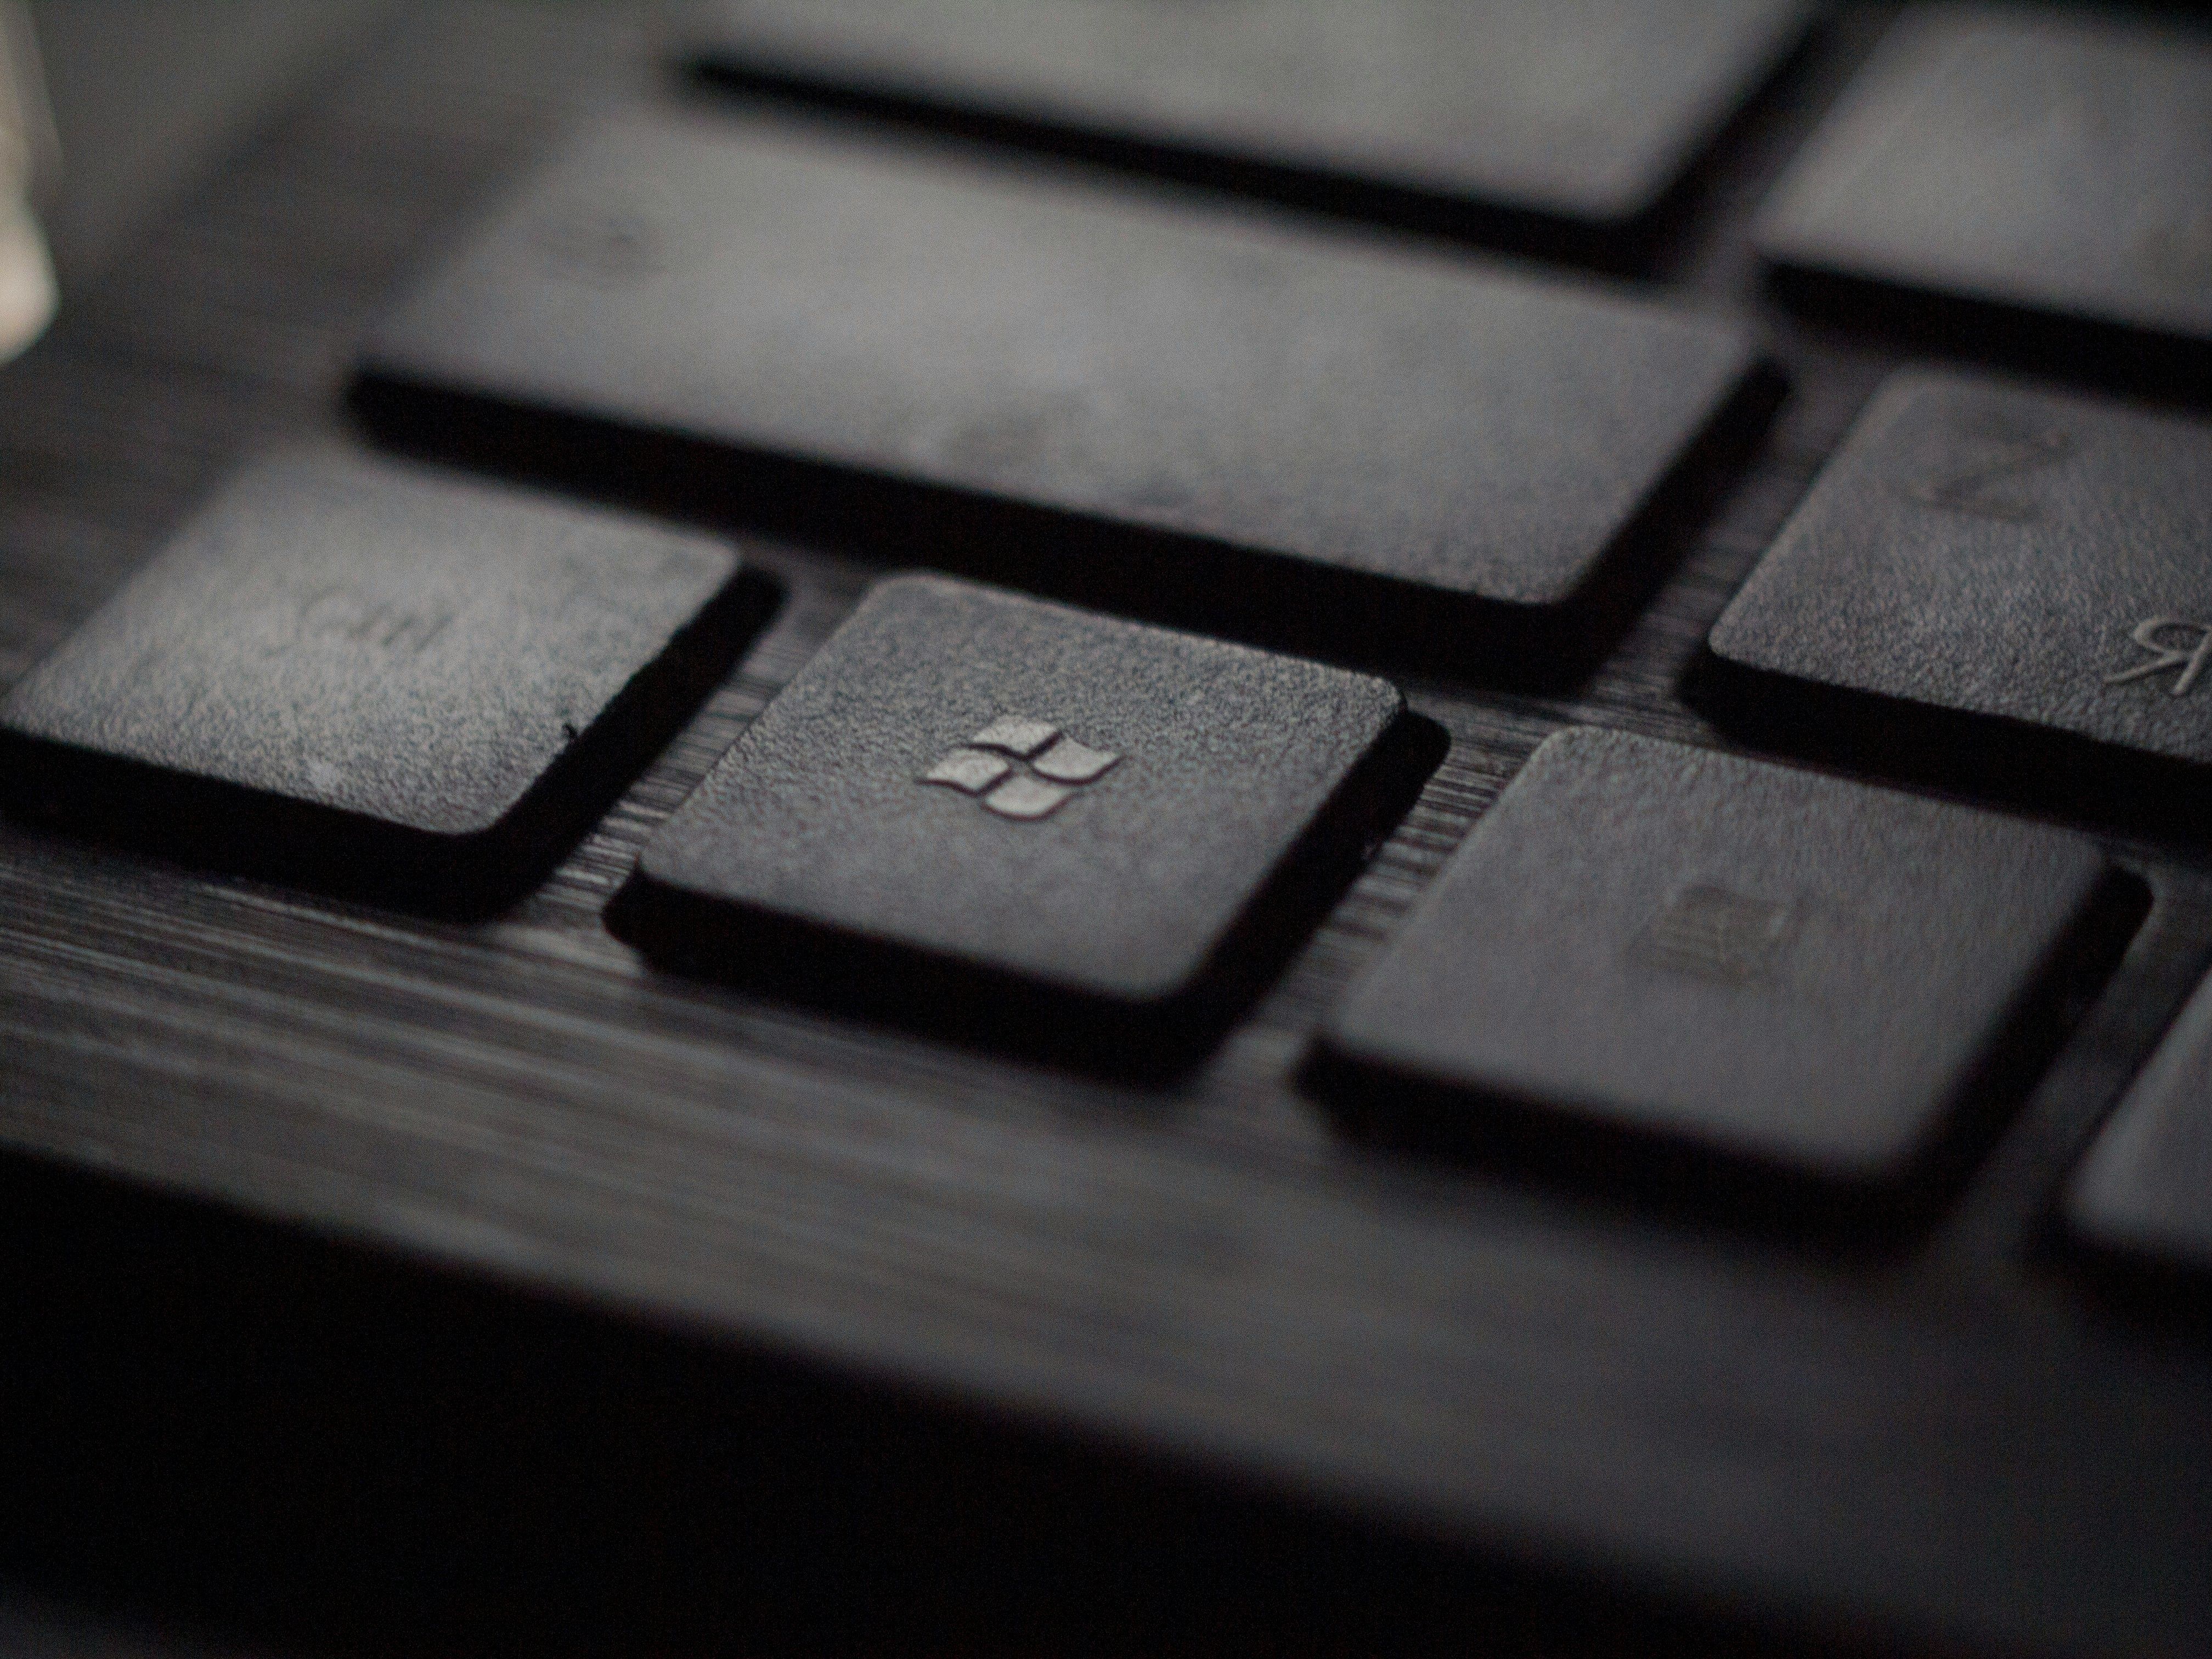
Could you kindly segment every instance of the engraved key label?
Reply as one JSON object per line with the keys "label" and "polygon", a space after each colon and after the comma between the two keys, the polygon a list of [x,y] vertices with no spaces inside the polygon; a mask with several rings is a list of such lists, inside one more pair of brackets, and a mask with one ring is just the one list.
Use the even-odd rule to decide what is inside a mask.
{"label": "engraved key label", "polygon": [[2198,682],[2212,653],[2212,624],[2171,617],[2154,617],[2137,623],[2127,635],[2130,641],[2147,654],[2143,659],[2106,676],[2104,683],[2108,688],[2172,674],[2164,689],[2175,698],[2188,695]]}
{"label": "engraved key label", "polygon": [[979,799],[984,808],[1009,819],[1035,821],[1051,816],[1083,788],[1100,779],[1118,763],[1121,757],[1084,744],[1048,722],[1022,715],[1006,715],[998,718],[938,761],[917,779],[917,782],[949,788]]}
{"label": "engraved key label", "polygon": [[1769,976],[1787,940],[1792,913],[1789,904],[1740,893],[1714,884],[1695,882],[1674,890],[1632,942],[1631,954],[1646,965],[1726,984],[1739,984]]}
{"label": "engraved key label", "polygon": [[2075,443],[2065,433],[2053,429],[2021,431],[1999,426],[1954,430],[1939,447],[1936,462],[1903,487],[1903,495],[1920,505],[2006,523],[2028,524],[2039,521],[2042,512],[2021,485],[2025,481],[2058,465],[2075,453]]}

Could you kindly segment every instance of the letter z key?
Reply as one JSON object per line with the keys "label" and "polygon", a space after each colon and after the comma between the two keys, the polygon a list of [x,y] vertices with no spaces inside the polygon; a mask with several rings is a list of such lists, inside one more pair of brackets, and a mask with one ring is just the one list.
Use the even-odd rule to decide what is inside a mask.
{"label": "letter z key", "polygon": [[1701,678],[1719,718],[1752,738],[1948,785],[1968,784],[2086,819],[2202,838],[2212,785],[2212,427],[2175,416],[1968,376],[1910,372],[1887,383],[1711,633]]}

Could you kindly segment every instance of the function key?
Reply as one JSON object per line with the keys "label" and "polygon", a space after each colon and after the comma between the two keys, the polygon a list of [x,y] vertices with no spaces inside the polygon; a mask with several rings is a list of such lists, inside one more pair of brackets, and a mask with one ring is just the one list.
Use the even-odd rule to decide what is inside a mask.
{"label": "function key", "polygon": [[1550,738],[1457,852],[1382,955],[1324,1026],[1313,1066],[1315,1080],[1370,1133],[1449,1149],[1508,1149],[1666,1193],[1830,1199],[1839,1214],[1921,1194],[2021,1091],[2058,1038],[2065,999],[2109,965],[2142,905],[2087,840],[2027,823],[1753,761],[1618,733],[1576,729]]}
{"label": "function key", "polygon": [[611,920],[653,956],[682,967],[1121,1073],[1166,1072],[1187,1061],[1334,897],[1369,842],[1407,808],[1442,745],[1389,684],[1357,673],[1087,613],[945,578],[903,577],[880,583],[649,842]]}
{"label": "function key", "polygon": [[241,474],[125,586],[0,700],[0,783],[11,806],[163,853],[435,909],[486,910],[518,894],[623,787],[725,672],[765,607],[730,548],[696,535],[336,451],[298,451],[264,459]]}
{"label": "function key", "polygon": [[1885,386],[1711,633],[1701,679],[1717,718],[1765,744],[1826,754],[1947,785],[1986,788],[2083,818],[2201,836],[2212,779],[2212,426],[2089,399],[1948,374],[1903,373]]}
{"label": "function key", "polygon": [[1927,323],[1948,346],[1962,340],[2031,354],[2039,368],[2086,377],[2144,379],[2200,398],[2212,380],[2212,35],[2200,27],[2047,10],[1945,8],[1909,15],[1892,33],[1765,209],[1756,237],[1788,284],[1810,301]]}
{"label": "function key", "polygon": [[583,468],[653,479],[756,522],[829,521],[885,556],[949,558],[1109,605],[1274,641],[1319,632],[1394,656],[1430,647],[1463,669],[1492,670],[1516,642],[1539,672],[1595,645],[1592,607],[1651,564],[1646,537],[1672,486],[1695,477],[1770,391],[1741,330],[1584,285],[1510,276],[1435,256],[778,127],[670,117],[628,119],[584,136],[410,295],[373,338],[360,400],[388,433],[412,444],[535,463],[568,479]]}
{"label": "function key", "polygon": [[708,70],[743,88],[936,120],[967,131],[1324,204],[1354,213],[1518,239],[1555,251],[1603,257],[1627,252],[1728,118],[1774,70],[1808,23],[1803,0],[1591,0],[1538,7],[1505,0],[1217,0],[1197,5],[1133,4],[1119,0],[722,0],[695,8],[689,38]]}

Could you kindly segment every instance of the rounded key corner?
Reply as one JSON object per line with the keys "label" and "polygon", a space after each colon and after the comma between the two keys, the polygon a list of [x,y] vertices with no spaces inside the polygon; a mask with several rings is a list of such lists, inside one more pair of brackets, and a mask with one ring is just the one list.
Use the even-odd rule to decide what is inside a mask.
{"label": "rounded key corner", "polygon": [[607,932],[655,963],[696,975],[715,977],[714,958],[723,951],[735,909],[743,908],[692,878],[684,867],[680,852],[673,857],[648,842],[627,876],[601,908],[601,921]]}
{"label": "rounded key corner", "polygon": [[1705,635],[1692,659],[1690,673],[1693,684],[1711,678],[1731,682],[1741,677],[1797,677],[1786,647],[1800,627],[1791,617],[1775,618],[1768,593],[1776,585],[1796,580],[1791,568],[1803,544],[1798,531],[1799,520],[1792,518],[1735,591]]}
{"label": "rounded key corner", "polygon": [[1741,619],[1741,610],[1744,597],[1759,572],[1755,571],[1736,592],[1707,633],[1699,653],[1698,668],[1727,671],[1740,669],[1764,670],[1766,666],[1748,641],[1740,636],[1748,632],[1748,625]]}
{"label": "rounded key corner", "polygon": [[2114,860],[2101,844],[2077,831],[2062,831],[2075,843],[2078,896],[2076,919],[2069,943],[2069,954],[2080,961],[2079,973],[2099,991],[2118,969],[2123,958],[2147,922],[2158,902],[2158,893],[2144,872]]}
{"label": "rounded key corner", "polygon": [[1210,994],[1224,976],[1224,964],[1197,951],[1179,953],[1171,960],[1156,965],[1131,961],[1106,974],[1037,969],[1024,981],[1024,970],[966,953],[915,945],[908,948],[917,963],[933,963],[947,975],[974,974],[990,979],[1007,979],[1017,996],[1043,997],[1078,1026],[1090,1018],[1103,1017],[1136,1039],[1149,1034],[1160,1037],[1203,1024]]}
{"label": "rounded key corner", "polygon": [[673,554],[689,555],[700,560],[703,567],[712,570],[712,592],[719,598],[742,585],[754,586],[766,592],[781,593],[781,587],[773,576],[757,568],[731,540],[708,532],[672,526],[661,526],[665,546]]}
{"label": "rounded key corner", "polygon": [[887,601],[907,592],[958,595],[979,591],[995,592],[1000,590],[932,569],[919,567],[890,572],[870,584],[863,598],[862,604]]}
{"label": "rounded key corner", "polygon": [[1301,1094],[1324,1111],[1337,1131],[1355,1144],[1457,1161],[1483,1143],[1485,1091],[1462,1079],[1433,1076],[1382,1040],[1362,1036],[1340,1012],[1329,1017],[1310,1038],[1296,1067],[1295,1085]]}
{"label": "rounded key corner", "polygon": [[[495,810],[484,806],[447,811],[373,813],[306,794],[233,785],[274,821],[295,823],[301,836],[328,836],[337,846],[383,845],[394,869],[413,872],[426,890],[473,884],[478,878],[503,884],[508,863],[523,861],[519,850],[532,841],[541,823],[526,791],[510,798]],[[350,878],[346,870],[333,865],[325,878],[307,884],[344,890]]]}
{"label": "rounded key corner", "polygon": [[1649,747],[1656,741],[1640,735],[1598,726],[1574,724],[1561,726],[1547,735],[1530,753],[1522,769],[1524,774],[1541,761],[1547,764],[1559,764],[1583,752],[1626,752]]}
{"label": "rounded key corner", "polygon": [[1792,380],[1791,365],[1778,349],[1771,331],[1762,321],[1745,323],[1745,355],[1735,379],[1736,401],[1731,407],[1740,419],[1755,423],[1762,429],[1791,390]]}
{"label": "rounded key corner", "polygon": [[[1929,1174],[1939,1168],[1945,1151],[1955,1139],[1959,1113],[1954,1103],[1926,1122],[1901,1121],[1891,1133],[1871,1133],[1850,1138],[1816,1137],[1799,1141],[1785,1150],[1765,1150],[1747,1159],[1750,1164],[1802,1189],[1897,1198],[1912,1194]],[[1723,1142],[1717,1146],[1722,1155],[1742,1156]]]}
{"label": "rounded key corner", "polygon": [[1784,178],[1773,189],[1757,210],[1747,230],[1748,245],[1762,267],[1770,274],[1826,267],[1827,262],[1817,249],[1809,246],[1802,222],[1802,191],[1793,179]]}
{"label": "rounded key corner", "polygon": [[2140,1242],[2130,1248],[2130,1230],[2116,1226],[2100,1211],[2109,1206],[2122,1184],[2112,1173],[2110,1142],[2142,1079],[2137,1079],[2066,1175],[2052,1201],[2051,1219],[2067,1244],[2078,1250],[2103,1256],[2124,1257],[2142,1248]]}
{"label": "rounded key corner", "polygon": [[1694,149],[1689,155],[1658,166],[1642,163],[1613,170],[1611,177],[1589,177],[1561,194],[1547,208],[1533,197],[1516,198],[1503,187],[1489,192],[1501,206],[1517,206],[1523,211],[1543,213],[1619,251],[1613,268],[1633,263],[1639,243],[1664,222],[1682,180],[1703,157]]}
{"label": "rounded key corner", "polygon": [[1716,342],[1725,343],[1735,357],[1731,379],[1740,384],[1762,375],[1780,379],[1784,374],[1784,361],[1776,354],[1771,335],[1758,316],[1733,313],[1704,307],[1688,307],[1679,314],[1705,327]]}
{"label": "rounded key corner", "polygon": [[[394,817],[388,820],[398,831],[420,839],[433,859],[467,859],[495,848],[516,829],[522,817],[522,801],[519,796],[491,816],[480,810],[452,814],[428,813],[410,817]],[[339,817],[353,817],[347,808],[299,797],[301,805]]]}
{"label": "rounded key corner", "polygon": [[1773,362],[1766,337],[1755,319],[1694,299],[1663,296],[1654,299],[1620,302],[1646,312],[1654,323],[1670,326],[1679,339],[1694,339],[1702,356],[1698,365],[1684,372],[1694,374],[1699,368],[1720,370],[1718,389],[1706,394],[1716,412],[1761,364]]}
{"label": "rounded key corner", "polygon": [[28,750],[32,746],[58,741],[41,728],[46,711],[40,684],[48,666],[62,647],[58,647],[34,663],[10,688],[0,695],[0,744]]}
{"label": "rounded key corner", "polygon": [[1154,1021],[1164,1024],[1181,1020],[1200,1008],[1215,975],[1205,963],[1185,961],[1169,969],[1133,973],[1112,983],[1086,988],[1083,994],[1110,1005],[1140,1023]]}
{"label": "rounded key corner", "polygon": [[1508,586],[1476,579],[1456,584],[1448,590],[1455,602],[1485,606],[1496,614],[1536,630],[1554,628],[1574,618],[1581,603],[1589,597],[1601,569],[1611,562],[1608,552],[1595,549],[1565,570],[1545,574],[1536,580],[1518,580]]}
{"label": "rounded key corner", "polygon": [[1356,678],[1373,711],[1377,730],[1393,731],[1410,721],[1424,718],[1413,708],[1402,687],[1395,682],[1380,675],[1359,672]]}
{"label": "rounded key corner", "polygon": [[[421,838],[426,846],[438,850],[432,856],[450,855],[459,860],[498,850],[502,845],[527,835],[543,804],[532,797],[543,773],[497,802],[483,801],[465,805],[441,802],[434,810],[418,813],[394,813],[380,818],[401,833]],[[306,808],[348,818],[361,816],[354,809],[304,796],[287,796]]]}
{"label": "rounded key corner", "polygon": [[2093,1290],[2124,1300],[2148,1292],[2154,1300],[2147,1305],[2163,1317],[2180,1306],[2212,1310],[2212,1243],[2182,1228],[2133,1224],[2106,1211],[2127,1203],[2124,1194],[2090,1190],[2087,1161],[2063,1186],[2050,1215],[2056,1242],[2089,1274]]}
{"label": "rounded key corner", "polygon": [[1386,1048],[1363,1032],[1363,1021],[1358,1006],[1360,987],[1356,985],[1310,1035],[1299,1062],[1298,1073],[1301,1088],[1316,1097],[1333,1101],[1356,1091],[1363,1082],[1389,1077],[1396,1069]]}
{"label": "rounded key corner", "polygon": [[1863,404],[1844,441],[1849,443],[1875,417],[1892,418],[1910,403],[1927,395],[1945,392],[1971,392],[1978,382],[1938,362],[1914,358],[1900,364],[1887,373]]}
{"label": "rounded key corner", "polygon": [[707,895],[710,884],[696,880],[690,872],[687,849],[660,832],[649,838],[634,863],[623,890],[624,894],[653,899],[685,895]]}

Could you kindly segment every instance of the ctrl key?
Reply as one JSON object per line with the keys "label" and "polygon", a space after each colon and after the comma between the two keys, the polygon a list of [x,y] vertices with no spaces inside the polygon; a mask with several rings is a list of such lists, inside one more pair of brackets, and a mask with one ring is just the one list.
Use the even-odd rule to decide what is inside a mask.
{"label": "ctrl key", "polygon": [[721,676],[766,610],[764,586],[744,577],[736,554],[718,541],[331,447],[282,453],[248,466],[101,609],[0,700],[0,787],[9,809],[165,855],[438,913],[483,914],[520,895],[615,796]]}
{"label": "ctrl key", "polygon": [[2028,1085],[2062,1036],[2065,1012],[2102,978],[2142,914],[2142,893],[2083,838],[2040,825],[1790,769],[1624,734],[1576,729],[1549,738],[1445,868],[1393,943],[1325,1026],[1310,1070],[1356,1124],[1385,1138],[1525,1157],[1668,1200],[1728,1196],[1756,1209],[1782,1198],[1792,1218],[1842,1220],[1917,1207]]}

